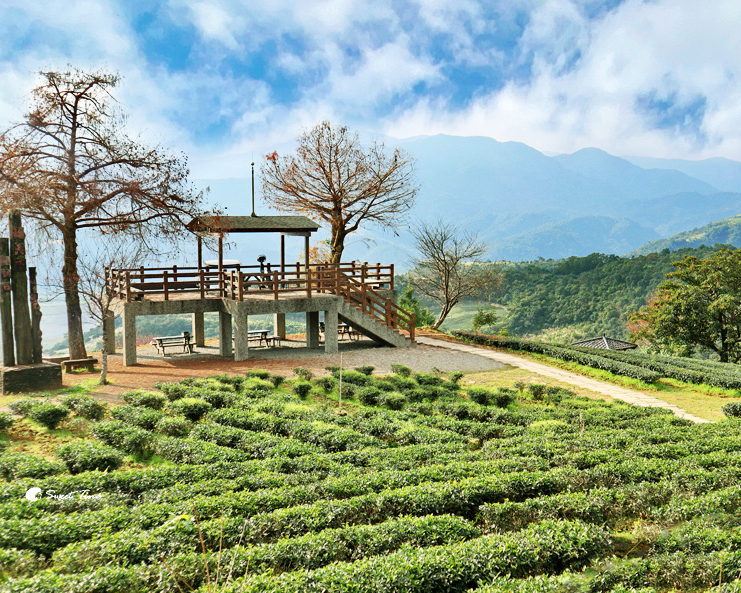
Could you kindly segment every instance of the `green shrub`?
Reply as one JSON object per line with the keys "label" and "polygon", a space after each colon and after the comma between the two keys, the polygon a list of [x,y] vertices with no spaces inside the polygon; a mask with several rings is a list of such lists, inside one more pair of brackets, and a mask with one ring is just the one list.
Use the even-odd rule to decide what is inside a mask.
{"label": "green shrub", "polygon": [[[235,392],[239,392],[242,390],[242,386],[245,380],[245,377],[229,375],[225,373],[224,374],[216,375],[211,378],[217,381],[226,386],[229,386]],[[266,373],[268,371],[263,371]]]}
{"label": "green shrub", "polygon": [[404,365],[400,364],[392,364],[391,369],[393,373],[401,377],[406,377],[404,378],[410,377],[412,373],[412,369]]}
{"label": "green shrub", "polygon": [[393,383],[389,381],[380,379],[376,379],[373,383],[373,385],[380,390],[385,392],[389,392],[398,390],[397,386]]}
{"label": "green shrub", "polygon": [[5,452],[0,457],[0,476],[6,480],[15,480],[21,478],[34,478],[38,479],[62,473],[66,471],[66,467],[61,463],[48,460],[23,453],[17,452]]}
{"label": "green shrub", "polygon": [[217,390],[201,390],[198,394],[199,398],[204,400],[211,404],[212,408],[217,409],[227,407],[233,405],[238,396],[233,392]]}
{"label": "green shrub", "polygon": [[[367,385],[373,381],[373,379],[357,371],[351,370],[344,370],[342,373],[342,380],[343,384],[352,384],[357,385],[361,387]],[[339,379],[339,370],[332,374],[334,377]]]}
{"label": "green shrub", "polygon": [[355,367],[354,371],[355,370],[367,376],[371,376],[376,367],[372,366],[366,366],[368,365],[364,366]]}
{"label": "green shrub", "polygon": [[269,376],[269,380],[275,388],[279,387],[285,380],[285,379],[286,378],[281,375],[275,375],[275,374]]}
{"label": "green shrub", "polygon": [[721,410],[726,417],[731,418],[741,417],[741,402],[731,402],[722,406]]}
{"label": "green shrub", "polygon": [[24,417],[28,417],[32,409],[37,406],[41,404],[44,400],[39,400],[31,399],[25,398],[27,399],[22,399],[11,402],[8,406],[11,411],[15,414]]}
{"label": "green shrub", "polygon": [[404,392],[414,389],[419,387],[415,381],[409,377],[403,377],[396,375],[391,375],[386,377],[385,377],[384,381],[389,383],[394,386],[396,390]]}
{"label": "green shrub", "polygon": [[483,405],[490,403],[492,394],[488,389],[477,387],[470,387],[466,392],[470,400],[476,403]]}
{"label": "green shrub", "polygon": [[296,367],[291,370],[295,375],[307,381],[311,381],[314,377],[314,375],[312,371],[306,368],[302,367]]}
{"label": "green shrub", "polygon": [[401,410],[406,405],[407,399],[403,394],[396,392],[384,394],[383,403],[392,410]]}
{"label": "green shrub", "polygon": [[190,387],[182,383],[164,382],[158,382],[154,386],[163,392],[170,402],[189,396],[190,391]]}
{"label": "green shrub", "polygon": [[295,394],[302,399],[304,399],[307,397],[313,386],[309,381],[300,380],[292,385],[292,389]]}
{"label": "green shrub", "polygon": [[94,421],[100,420],[104,417],[107,408],[106,404],[97,400],[93,396],[82,394],[80,395],[69,395],[61,399],[63,404],[79,416]]}
{"label": "green shrub", "polygon": [[519,392],[524,392],[527,386],[528,385],[524,382],[522,381],[518,381],[514,383],[513,387]]}
{"label": "green shrub", "polygon": [[165,416],[158,421],[154,429],[159,433],[169,436],[176,437],[184,437],[188,435],[192,428],[192,423],[182,416]]}
{"label": "green shrub", "polygon": [[345,383],[343,380],[342,387],[342,396],[347,399],[351,399],[357,396],[360,389],[357,385],[350,383]]}
{"label": "green shrub", "polygon": [[147,456],[152,453],[154,446],[154,434],[137,426],[115,420],[113,421],[106,421],[97,423],[94,427],[92,432],[95,437],[108,445],[124,451],[129,454],[139,456],[143,455]]}
{"label": "green shrub", "polygon": [[439,386],[443,384],[443,379],[438,375],[430,373],[417,372],[413,374],[413,377],[420,386]]}
{"label": "green shrub", "polygon": [[276,376],[272,376],[267,380],[256,378],[249,378],[245,380],[242,386],[242,394],[248,397],[262,397],[274,391],[276,384],[273,380]]}
{"label": "green shrub", "polygon": [[339,371],[341,367],[337,365],[327,365],[324,369],[334,375],[335,373]]}
{"label": "green shrub", "polygon": [[337,381],[332,377],[321,377],[314,380],[314,383],[322,389],[326,393],[330,393],[336,386]]}
{"label": "green shrub", "polygon": [[527,392],[532,396],[534,400],[539,401],[543,401],[546,390],[546,385],[537,383],[529,383],[527,386]]}
{"label": "green shrub", "polygon": [[12,427],[14,420],[10,414],[6,412],[0,412],[0,430],[6,430]]}
{"label": "green shrub", "polygon": [[515,391],[509,388],[503,387],[499,387],[495,392],[491,394],[490,401],[493,405],[499,408],[505,408],[515,401]]}
{"label": "green shrub", "polygon": [[381,390],[376,387],[372,386],[367,386],[359,389],[357,396],[358,400],[365,405],[376,405],[379,401],[382,394]]}
{"label": "green shrub", "polygon": [[38,405],[32,408],[29,414],[31,418],[45,426],[50,430],[58,427],[61,422],[67,418],[69,414],[69,410],[65,407],[60,405],[47,402]]}
{"label": "green shrub", "polygon": [[256,378],[264,380],[268,380],[271,378],[271,374],[269,371],[262,369],[251,369],[244,374],[248,378]]}
{"label": "green shrub", "polygon": [[156,393],[143,390],[134,390],[126,393],[121,396],[123,400],[133,406],[150,408],[155,410],[159,410],[163,409],[168,400],[166,396]]}
{"label": "green shrub", "polygon": [[129,405],[120,405],[112,409],[110,414],[113,419],[122,421],[130,425],[137,426],[146,430],[152,430],[160,419],[164,416],[164,412],[150,408],[140,407],[136,407]]}
{"label": "green shrub", "polygon": [[199,398],[186,397],[170,403],[169,410],[170,414],[176,416],[183,416],[191,421],[196,422],[212,409],[211,403]]}
{"label": "green shrub", "polygon": [[454,371],[456,372],[449,373],[448,376],[449,381],[453,383],[458,384],[463,377],[464,375],[463,373],[459,371]]}
{"label": "green shrub", "polygon": [[124,462],[123,456],[114,448],[98,442],[86,440],[69,443],[56,449],[56,455],[64,462],[71,473],[77,473],[96,470],[101,471],[112,471],[118,469]]}

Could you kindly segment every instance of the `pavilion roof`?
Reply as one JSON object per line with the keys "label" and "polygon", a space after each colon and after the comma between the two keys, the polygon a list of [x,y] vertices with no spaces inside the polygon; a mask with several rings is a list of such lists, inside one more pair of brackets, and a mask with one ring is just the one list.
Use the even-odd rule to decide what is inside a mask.
{"label": "pavilion roof", "polygon": [[320,225],[307,217],[301,216],[224,216],[204,215],[191,220],[186,226],[191,231],[201,233],[244,233],[267,232],[310,234],[318,230]]}
{"label": "pavilion roof", "polygon": [[572,345],[576,346],[593,348],[615,350],[625,350],[637,348],[637,344],[632,343],[609,337],[603,335],[603,336],[573,343]]}

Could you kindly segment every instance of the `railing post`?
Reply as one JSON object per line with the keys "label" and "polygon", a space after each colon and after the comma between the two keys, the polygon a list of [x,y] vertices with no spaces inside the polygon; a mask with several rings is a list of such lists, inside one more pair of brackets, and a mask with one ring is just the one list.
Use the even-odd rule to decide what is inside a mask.
{"label": "railing post", "polygon": [[168,289],[168,271],[164,269],[163,274],[163,287],[164,299],[165,301],[169,300]]}
{"label": "railing post", "polygon": [[385,298],[385,311],[386,323],[387,327],[392,327],[391,322],[391,300],[387,298],[386,300]]}
{"label": "railing post", "polygon": [[144,278],[145,270],[144,266],[140,266],[140,278],[141,282],[144,282]]}
{"label": "railing post", "polygon": [[131,301],[131,293],[130,276],[130,272],[126,271],[126,301],[129,302]]}
{"label": "railing post", "polygon": [[177,282],[177,265],[173,265],[173,282]]}
{"label": "railing post", "polygon": [[341,289],[341,272],[339,268],[339,266],[338,265],[335,269],[335,294],[339,296],[343,295],[342,294]]}
{"label": "railing post", "polygon": [[308,265],[305,267],[306,271],[306,290],[307,298],[311,298],[312,294],[311,287],[311,270],[309,266]]}
{"label": "railing post", "polygon": [[231,270],[229,274],[229,289],[230,297],[233,301],[235,297],[235,274],[234,270]]}
{"label": "railing post", "polygon": [[364,282],[361,286],[361,290],[362,300],[361,304],[362,306],[362,310],[365,314],[367,307],[368,303],[367,302],[367,288],[365,283]]}
{"label": "railing post", "polygon": [[390,290],[394,290],[394,263],[390,264]]}
{"label": "railing post", "polygon": [[278,300],[279,296],[279,288],[278,279],[279,275],[277,271],[274,271],[273,274],[272,282],[273,286],[274,300]]}
{"label": "railing post", "polygon": [[363,264],[361,267],[361,281],[365,286],[367,271],[366,264]]}
{"label": "railing post", "polygon": [[244,273],[240,271],[238,271],[238,298],[240,302],[243,301],[243,289],[244,277]]}
{"label": "railing post", "polygon": [[205,285],[205,273],[203,269],[199,269],[199,279],[200,297],[201,299],[205,299],[206,286]]}

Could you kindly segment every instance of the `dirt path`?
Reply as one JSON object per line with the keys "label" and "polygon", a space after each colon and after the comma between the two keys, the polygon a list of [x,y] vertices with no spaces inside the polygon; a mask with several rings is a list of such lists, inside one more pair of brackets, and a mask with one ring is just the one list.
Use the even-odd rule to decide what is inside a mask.
{"label": "dirt path", "polygon": [[698,423],[706,423],[710,421],[693,415],[679,407],[647,394],[638,391],[627,389],[574,373],[532,361],[528,359],[511,354],[465,344],[427,337],[419,336],[417,342],[430,346],[436,346],[483,357],[495,361],[517,367],[542,375],[594,391],[631,404],[643,407],[657,407],[672,411],[677,416]]}

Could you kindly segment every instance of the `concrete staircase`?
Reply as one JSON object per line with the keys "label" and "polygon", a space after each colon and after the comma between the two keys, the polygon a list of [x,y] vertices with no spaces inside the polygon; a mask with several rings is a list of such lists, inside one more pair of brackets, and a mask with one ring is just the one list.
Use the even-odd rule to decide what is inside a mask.
{"label": "concrete staircase", "polygon": [[396,347],[407,347],[412,344],[412,340],[401,332],[388,326],[380,321],[363,312],[360,307],[357,307],[347,301],[343,301],[340,306],[338,312],[340,320],[348,324],[370,338],[379,343]]}

